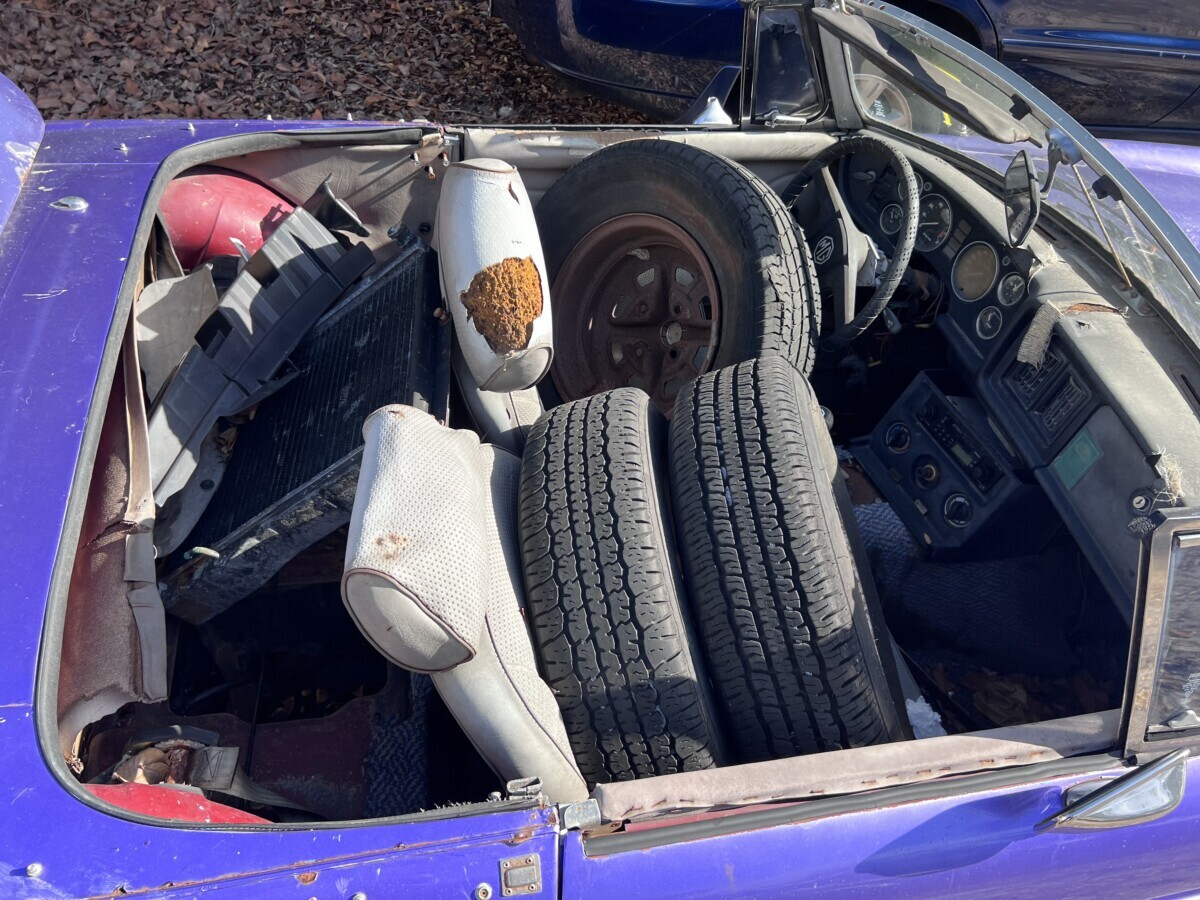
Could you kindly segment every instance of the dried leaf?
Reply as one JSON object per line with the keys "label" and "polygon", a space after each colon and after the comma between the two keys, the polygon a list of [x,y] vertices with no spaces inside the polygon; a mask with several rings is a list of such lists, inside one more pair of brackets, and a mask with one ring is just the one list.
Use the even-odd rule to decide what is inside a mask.
{"label": "dried leaf", "polygon": [[48,118],[122,116],[132,117],[201,115],[219,118],[334,116],[350,110],[388,121],[418,115],[449,121],[478,117],[511,105],[513,122],[630,122],[640,118],[617,106],[573,95],[548,70],[529,61],[514,36],[499,20],[488,16],[489,0],[374,0],[286,0],[263,3],[193,0],[188,4],[136,4],[128,0],[8,0],[0,5],[0,37],[5,69]]}

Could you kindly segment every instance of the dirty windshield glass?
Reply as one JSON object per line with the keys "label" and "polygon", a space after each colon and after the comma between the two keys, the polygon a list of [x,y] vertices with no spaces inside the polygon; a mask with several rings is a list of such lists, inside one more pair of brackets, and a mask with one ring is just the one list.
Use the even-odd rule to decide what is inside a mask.
{"label": "dirty windshield glass", "polygon": [[[1098,196],[1094,188],[1099,176],[1085,163],[1061,167],[1045,204],[1072,221],[1083,233],[1092,236],[1105,257],[1111,259],[1105,232],[1114,244],[1121,266],[1143,294],[1149,294],[1172,312],[1195,341],[1200,344],[1200,300],[1174,262],[1163,252],[1148,230],[1126,206],[1110,196]],[[934,140],[946,148],[966,155],[1002,175],[1018,150],[1028,149],[1043,182],[1047,171],[1047,125],[1028,112],[1016,119],[1028,132],[1032,140],[1009,143],[989,139],[892,76],[859,49],[847,45],[847,55],[857,100],[864,115],[875,122]],[[1011,111],[1014,105],[1012,98],[962,64],[936,48],[926,36],[909,33],[872,21],[870,26],[975,95],[990,107]]]}

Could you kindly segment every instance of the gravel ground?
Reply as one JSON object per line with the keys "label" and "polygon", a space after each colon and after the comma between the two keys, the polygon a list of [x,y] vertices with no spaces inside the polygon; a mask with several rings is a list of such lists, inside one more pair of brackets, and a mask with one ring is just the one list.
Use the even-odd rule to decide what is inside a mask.
{"label": "gravel ground", "polygon": [[195,0],[151,3],[131,0],[0,0],[0,70],[33,98],[46,119],[184,117],[211,118],[343,118],[392,120],[423,117],[446,122],[615,123],[643,120],[629,110],[576,93],[528,58],[504,22],[487,16],[487,0]]}

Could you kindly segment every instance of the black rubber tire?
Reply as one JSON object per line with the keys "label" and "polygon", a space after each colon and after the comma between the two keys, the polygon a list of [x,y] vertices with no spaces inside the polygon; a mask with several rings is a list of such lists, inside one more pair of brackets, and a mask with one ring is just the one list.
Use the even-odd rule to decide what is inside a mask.
{"label": "black rubber tire", "polygon": [[670,457],[673,505],[685,575],[708,667],[737,758],[744,762],[880,743],[899,736],[897,712],[881,661],[846,533],[833,493],[829,438],[807,381],[785,360],[775,358],[749,362],[702,376],[681,390],[671,424]]}
{"label": "black rubber tire", "polygon": [[539,419],[527,439],[521,474],[520,520],[527,607],[542,673],[557,697],[579,768],[589,784],[714,767],[725,761],[710,687],[693,652],[665,489],[666,423],[641,390],[619,389],[560,406]]}
{"label": "black rubber tire", "polygon": [[[820,328],[820,302],[812,256],[805,239],[778,195],[756,175],[733,161],[686,144],[656,139],[627,141],[596,151],[557,180],[538,203],[535,211],[551,284],[573,248],[595,227],[617,216],[640,213],[662,216],[684,229],[701,247],[713,269],[720,293],[719,335],[709,370],[765,355],[781,355],[806,374],[812,370]],[[571,302],[570,297],[553,297],[555,306]]]}

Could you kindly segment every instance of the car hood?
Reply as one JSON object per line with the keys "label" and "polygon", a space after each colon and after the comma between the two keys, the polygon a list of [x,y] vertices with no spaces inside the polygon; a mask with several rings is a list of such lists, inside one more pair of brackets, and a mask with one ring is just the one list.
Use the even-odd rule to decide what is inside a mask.
{"label": "car hood", "polygon": [[31,167],[44,134],[44,121],[31,100],[10,80],[0,74],[0,232],[2,232],[16,202],[16,198]]}

